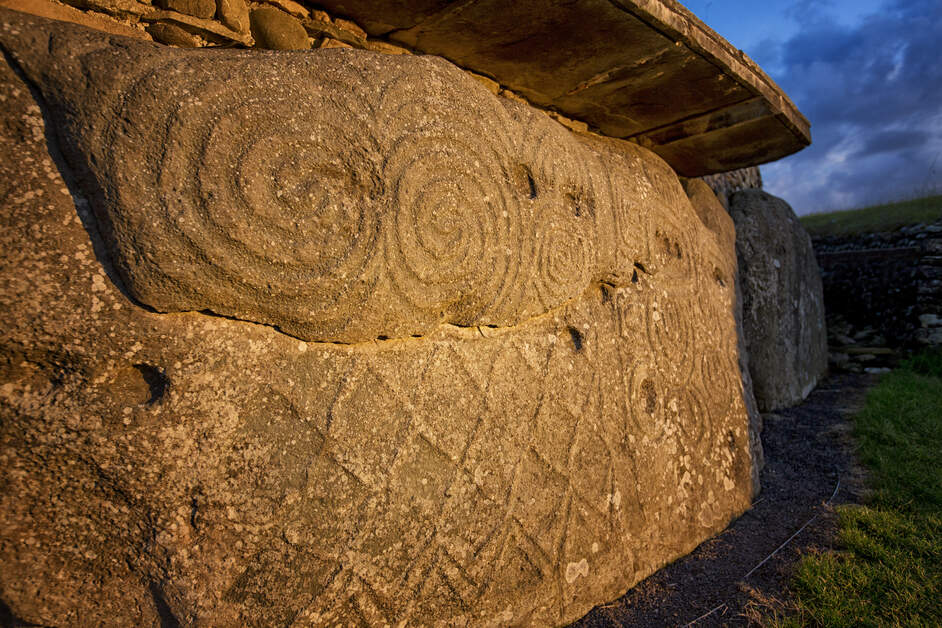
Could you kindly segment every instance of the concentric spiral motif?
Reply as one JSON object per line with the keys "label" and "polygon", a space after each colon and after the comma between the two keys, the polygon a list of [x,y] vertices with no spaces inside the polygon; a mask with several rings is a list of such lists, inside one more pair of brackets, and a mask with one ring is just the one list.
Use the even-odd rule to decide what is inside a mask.
{"label": "concentric spiral motif", "polygon": [[531,114],[531,119],[525,121],[518,148],[521,159],[517,175],[519,188],[530,197],[524,201],[529,203],[533,212],[533,240],[536,266],[534,270],[531,296],[544,310],[553,308],[584,291],[592,277],[599,274],[596,252],[598,242],[596,218],[598,201],[587,166],[591,154],[572,139],[571,134],[549,120]]}
{"label": "concentric spiral motif", "polygon": [[636,261],[644,266],[650,256],[650,238],[648,224],[653,212],[649,204],[656,202],[651,184],[643,175],[642,158],[638,153],[639,148],[627,143],[616,143],[595,137],[590,143],[604,151],[605,159],[602,170],[603,176],[597,176],[595,182],[596,196],[604,201],[600,204],[605,218],[600,230],[600,239],[604,238],[611,242],[611,269],[616,277],[623,281],[629,280],[634,273]]}
{"label": "concentric spiral motif", "polygon": [[676,388],[674,397],[669,404],[672,416],[676,422],[683,437],[685,447],[689,450],[696,450],[703,442],[708,430],[709,413],[704,394],[700,387],[701,383],[697,381],[691,381],[685,386]]}
{"label": "concentric spiral motif", "polygon": [[[78,141],[105,192],[95,210],[102,217],[118,267],[132,295],[160,311],[203,310],[272,325],[304,339],[352,342],[426,333],[439,324],[512,326],[581,296],[596,280],[621,276],[627,286],[637,261],[612,249],[642,251],[650,237],[642,222],[655,206],[658,221],[670,213],[655,197],[660,189],[645,180],[642,149],[626,148],[611,152],[611,171],[600,157],[607,149],[575,136],[540,113],[518,103],[496,100],[448,62],[420,57],[384,57],[381,63],[367,53],[334,50],[311,55],[265,56],[239,54],[197,55],[184,51],[165,51],[141,61],[139,77],[117,92],[106,116],[90,111],[83,114],[92,142]],[[664,268],[677,266],[677,278],[691,277],[692,248],[683,225],[663,225],[673,257],[652,264]]]}
{"label": "concentric spiral motif", "polygon": [[662,370],[673,374],[678,383],[685,381],[693,371],[698,353],[693,315],[696,311],[692,306],[688,295],[679,291],[669,291],[649,294],[646,311],[647,337]]}
{"label": "concentric spiral motif", "polygon": [[[377,113],[384,122],[379,131],[388,150],[384,163],[383,178],[389,189],[392,215],[386,229],[386,272],[393,289],[419,319],[444,320],[460,324],[503,323],[504,319],[496,306],[516,289],[521,256],[519,206],[507,183],[510,155],[508,119],[501,108],[466,98],[462,90],[452,82],[436,76],[419,94],[406,81],[385,84]],[[465,110],[465,115],[458,117],[455,112]]]}
{"label": "concentric spiral motif", "polygon": [[[146,250],[128,254],[133,276],[149,279],[139,296],[159,309],[209,308],[224,314],[253,318],[252,309],[262,310],[262,318],[303,334],[312,320],[329,329],[343,326],[350,311],[367,299],[362,281],[376,252],[381,214],[374,205],[383,192],[375,138],[347,122],[350,104],[336,94],[356,95],[357,81],[349,80],[299,95],[295,87],[281,82],[278,67],[257,67],[257,79],[269,86],[263,92],[243,83],[244,65],[236,60],[183,67],[172,63],[145,74],[131,87],[115,120],[131,119],[142,111],[151,114],[131,131],[112,125],[107,134],[116,146],[109,165],[119,185],[122,209],[145,203],[146,212],[120,211],[116,228],[140,232],[159,230],[154,243],[134,233],[117,233],[119,241]],[[185,74],[186,94],[176,102],[166,99],[152,104],[168,73]],[[151,152],[141,172],[131,172],[140,166],[126,159],[129,152],[140,147]],[[183,298],[175,308],[164,308],[164,302]]]}
{"label": "concentric spiral motif", "polygon": [[[440,313],[440,317],[469,323],[498,298],[501,291],[513,278],[515,270],[509,204],[502,181],[500,164],[486,158],[469,147],[439,138],[414,138],[400,144],[387,161],[385,179],[391,182],[395,211],[393,222],[387,232],[388,270],[398,291],[416,309]],[[469,167],[467,159],[471,154],[475,156]]]}

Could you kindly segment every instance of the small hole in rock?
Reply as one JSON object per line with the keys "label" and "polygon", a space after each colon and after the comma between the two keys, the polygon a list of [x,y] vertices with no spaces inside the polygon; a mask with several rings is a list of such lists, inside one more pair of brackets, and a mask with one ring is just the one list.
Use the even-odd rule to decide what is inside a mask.
{"label": "small hole in rock", "polygon": [[600,289],[601,289],[602,303],[609,303],[612,301],[612,297],[610,293],[610,287],[606,284],[601,284]]}
{"label": "small hole in rock", "polygon": [[140,374],[149,388],[150,398],[145,402],[148,406],[158,401],[164,396],[169,385],[169,380],[159,367],[141,363],[132,365]]}
{"label": "small hole in rock", "polygon": [[584,337],[582,333],[576,328],[572,326],[569,326],[568,329],[576,352],[581,352],[583,348],[584,342]]}
{"label": "small hole in rock", "polygon": [[529,167],[525,165],[521,165],[516,168],[514,175],[516,184],[521,193],[525,194],[531,199],[536,199],[538,192],[536,182]]}
{"label": "small hole in rock", "polygon": [[715,280],[721,287],[725,287],[726,283],[725,278],[722,272],[719,268],[714,267],[713,275]]}
{"label": "small hole in rock", "polygon": [[637,270],[634,270],[631,279],[632,283],[638,283],[639,280]]}
{"label": "small hole in rock", "polygon": [[377,340],[384,341],[389,339],[389,337],[385,335],[379,335]]}
{"label": "small hole in rock", "polygon": [[656,409],[657,399],[656,391],[653,382],[649,379],[644,379],[641,385],[641,391],[644,398],[646,412],[649,414],[653,414]]}

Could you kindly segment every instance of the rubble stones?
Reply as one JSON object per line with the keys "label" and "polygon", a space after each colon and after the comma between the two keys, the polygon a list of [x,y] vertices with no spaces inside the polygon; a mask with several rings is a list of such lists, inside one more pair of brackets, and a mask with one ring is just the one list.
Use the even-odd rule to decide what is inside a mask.
{"label": "rubble stones", "polygon": [[146,30],[155,40],[165,44],[180,47],[199,47],[200,43],[198,39],[190,33],[172,23],[164,22],[157,22],[148,26]]}
{"label": "rubble stones", "polygon": [[250,15],[251,32],[256,44],[260,47],[275,50],[304,50],[310,47],[307,33],[302,25],[295,17],[277,9],[269,7],[261,7],[251,10]]}
{"label": "rubble stones", "polygon": [[162,8],[175,11],[203,19],[208,19],[214,16],[216,9],[215,0],[158,0],[158,3]]}
{"label": "rubble stones", "polygon": [[229,28],[242,33],[248,33],[250,30],[250,23],[248,7],[244,0],[217,0],[217,15],[222,23]]}

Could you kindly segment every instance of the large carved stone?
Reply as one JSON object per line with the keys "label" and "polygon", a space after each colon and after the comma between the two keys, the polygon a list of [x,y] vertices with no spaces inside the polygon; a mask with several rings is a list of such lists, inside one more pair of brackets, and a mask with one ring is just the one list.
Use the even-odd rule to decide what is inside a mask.
{"label": "large carved stone", "polygon": [[750,433],[750,445],[753,463],[753,482],[755,492],[759,491],[759,473],[764,465],[764,454],[761,441],[762,419],[754,393],[749,363],[749,356],[743,319],[742,294],[742,282],[738,265],[736,250],[736,232],[735,223],[725,207],[726,196],[713,190],[709,182],[699,179],[684,179],[683,185],[690,201],[700,220],[716,237],[721,249],[727,257],[726,268],[730,268],[736,293],[733,312],[736,324],[740,375],[743,383],[743,397],[749,419]]}
{"label": "large carved stone", "polygon": [[736,244],[743,294],[743,324],[754,393],[760,409],[765,412],[793,405],[806,398],[827,370],[827,340],[821,276],[809,236],[787,203],[760,190],[743,190],[733,194],[730,201],[730,212],[736,226]]}
{"label": "large carved stone", "polygon": [[576,136],[519,104],[501,101],[443,61],[341,50],[294,53],[188,53],[1,11],[0,45],[29,83],[0,65],[5,114],[0,125],[0,380],[0,594],[9,611],[24,621],[50,625],[319,625],[349,623],[430,625],[560,624],[572,620],[708,538],[747,507],[752,493],[749,425],[738,368],[732,256],[700,221],[672,170],[645,149],[612,140]]}

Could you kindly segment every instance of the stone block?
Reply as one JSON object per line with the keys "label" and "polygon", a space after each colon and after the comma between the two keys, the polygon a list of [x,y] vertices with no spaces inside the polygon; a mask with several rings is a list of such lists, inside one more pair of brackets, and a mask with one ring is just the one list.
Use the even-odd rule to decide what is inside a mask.
{"label": "stone block", "polygon": [[224,25],[233,30],[242,33],[250,33],[250,26],[249,11],[245,0],[216,0],[216,13],[218,18]]}
{"label": "stone block", "polygon": [[146,32],[152,36],[154,40],[169,45],[180,47],[199,47],[200,43],[199,39],[177,25],[170,23],[157,22],[150,25],[146,28]]}
{"label": "stone block", "polygon": [[827,370],[827,343],[822,282],[810,238],[787,203],[760,190],[743,190],[731,195],[730,212],[736,226],[736,246],[743,292],[743,323],[754,392],[761,411],[766,412],[796,404],[808,395]]}
{"label": "stone block", "polygon": [[158,6],[165,9],[179,12],[188,15],[203,19],[208,19],[214,17],[216,10],[216,4],[214,0],[158,0]]}

